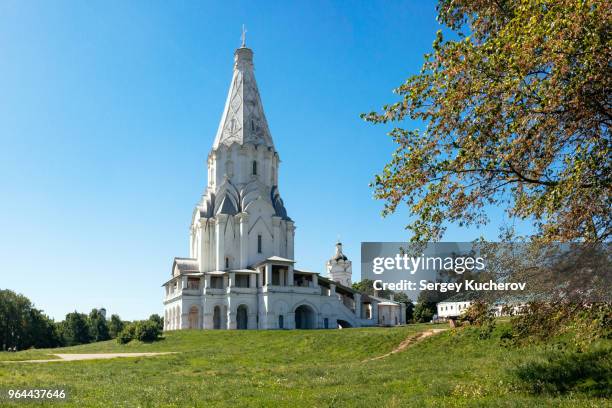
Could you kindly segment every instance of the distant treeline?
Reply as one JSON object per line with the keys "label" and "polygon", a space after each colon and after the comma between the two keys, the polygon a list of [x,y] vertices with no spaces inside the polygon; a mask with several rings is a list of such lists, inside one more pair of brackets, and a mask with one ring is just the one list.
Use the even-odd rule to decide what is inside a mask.
{"label": "distant treeline", "polygon": [[0,290],[0,350],[23,350],[31,348],[50,348],[77,345],[108,340],[120,337],[124,328],[131,328],[125,332],[131,332],[132,327],[147,326],[157,332],[157,337],[163,329],[163,318],[154,313],[148,320],[143,322],[131,322],[122,320],[118,315],[113,314],[108,321],[100,309],[94,309],[88,314],[73,312],[66,315],[65,320],[57,322],[45,315],[42,310],[36,309],[30,300],[26,297],[9,290]]}

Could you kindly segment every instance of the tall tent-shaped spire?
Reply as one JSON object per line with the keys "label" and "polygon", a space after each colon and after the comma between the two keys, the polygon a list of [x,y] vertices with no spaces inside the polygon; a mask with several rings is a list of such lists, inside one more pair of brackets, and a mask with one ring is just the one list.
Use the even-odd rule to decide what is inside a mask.
{"label": "tall tent-shaped spire", "polygon": [[264,112],[263,107],[254,74],[253,59],[253,51],[244,45],[236,50],[234,56],[234,66],[233,75],[226,103],[212,149],[217,149],[224,144],[229,146],[234,143],[243,144],[250,143],[256,145],[263,145],[270,148],[274,148],[272,139]]}

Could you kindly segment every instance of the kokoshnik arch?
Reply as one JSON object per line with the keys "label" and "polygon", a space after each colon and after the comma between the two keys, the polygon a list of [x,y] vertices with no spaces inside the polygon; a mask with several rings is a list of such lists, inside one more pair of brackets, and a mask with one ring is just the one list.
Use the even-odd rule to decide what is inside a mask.
{"label": "kokoshnik arch", "polygon": [[193,212],[190,230],[189,258],[175,258],[172,266],[171,279],[164,284],[164,330],[192,329],[303,329],[405,324],[403,305],[393,301],[360,293],[351,288],[351,261],[343,254],[341,242],[336,244],[336,253],[326,264],[328,277],[321,276],[316,272],[294,269],[294,222],[288,215],[278,189],[278,172],[280,160],[272,139],[254,75],[253,51],[243,45],[235,51],[233,75],[225,106],[214,142],[207,161],[208,183],[203,195]]}

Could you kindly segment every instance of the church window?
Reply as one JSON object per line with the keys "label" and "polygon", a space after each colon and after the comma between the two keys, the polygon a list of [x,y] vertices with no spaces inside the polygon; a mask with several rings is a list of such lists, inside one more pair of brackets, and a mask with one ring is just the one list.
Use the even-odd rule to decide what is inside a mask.
{"label": "church window", "polygon": [[257,161],[253,161],[252,164],[252,175],[257,175]]}
{"label": "church window", "polygon": [[260,233],[257,238],[257,249],[258,253],[262,253],[262,237]]}
{"label": "church window", "polygon": [[252,131],[255,131],[255,124],[254,120],[251,120],[251,127]]}
{"label": "church window", "polygon": [[324,328],[327,329],[329,328],[329,320],[328,318],[324,318]]}
{"label": "church window", "polygon": [[225,259],[225,268],[228,269],[229,269],[229,259],[227,256]]}

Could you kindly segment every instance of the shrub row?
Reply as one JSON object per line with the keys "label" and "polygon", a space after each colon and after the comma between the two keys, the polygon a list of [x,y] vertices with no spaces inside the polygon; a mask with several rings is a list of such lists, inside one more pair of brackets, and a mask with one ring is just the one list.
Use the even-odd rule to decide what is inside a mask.
{"label": "shrub row", "polygon": [[150,320],[138,321],[126,325],[117,337],[117,341],[121,344],[126,344],[133,340],[138,340],[144,342],[150,342],[158,340],[163,330],[157,322]]}

